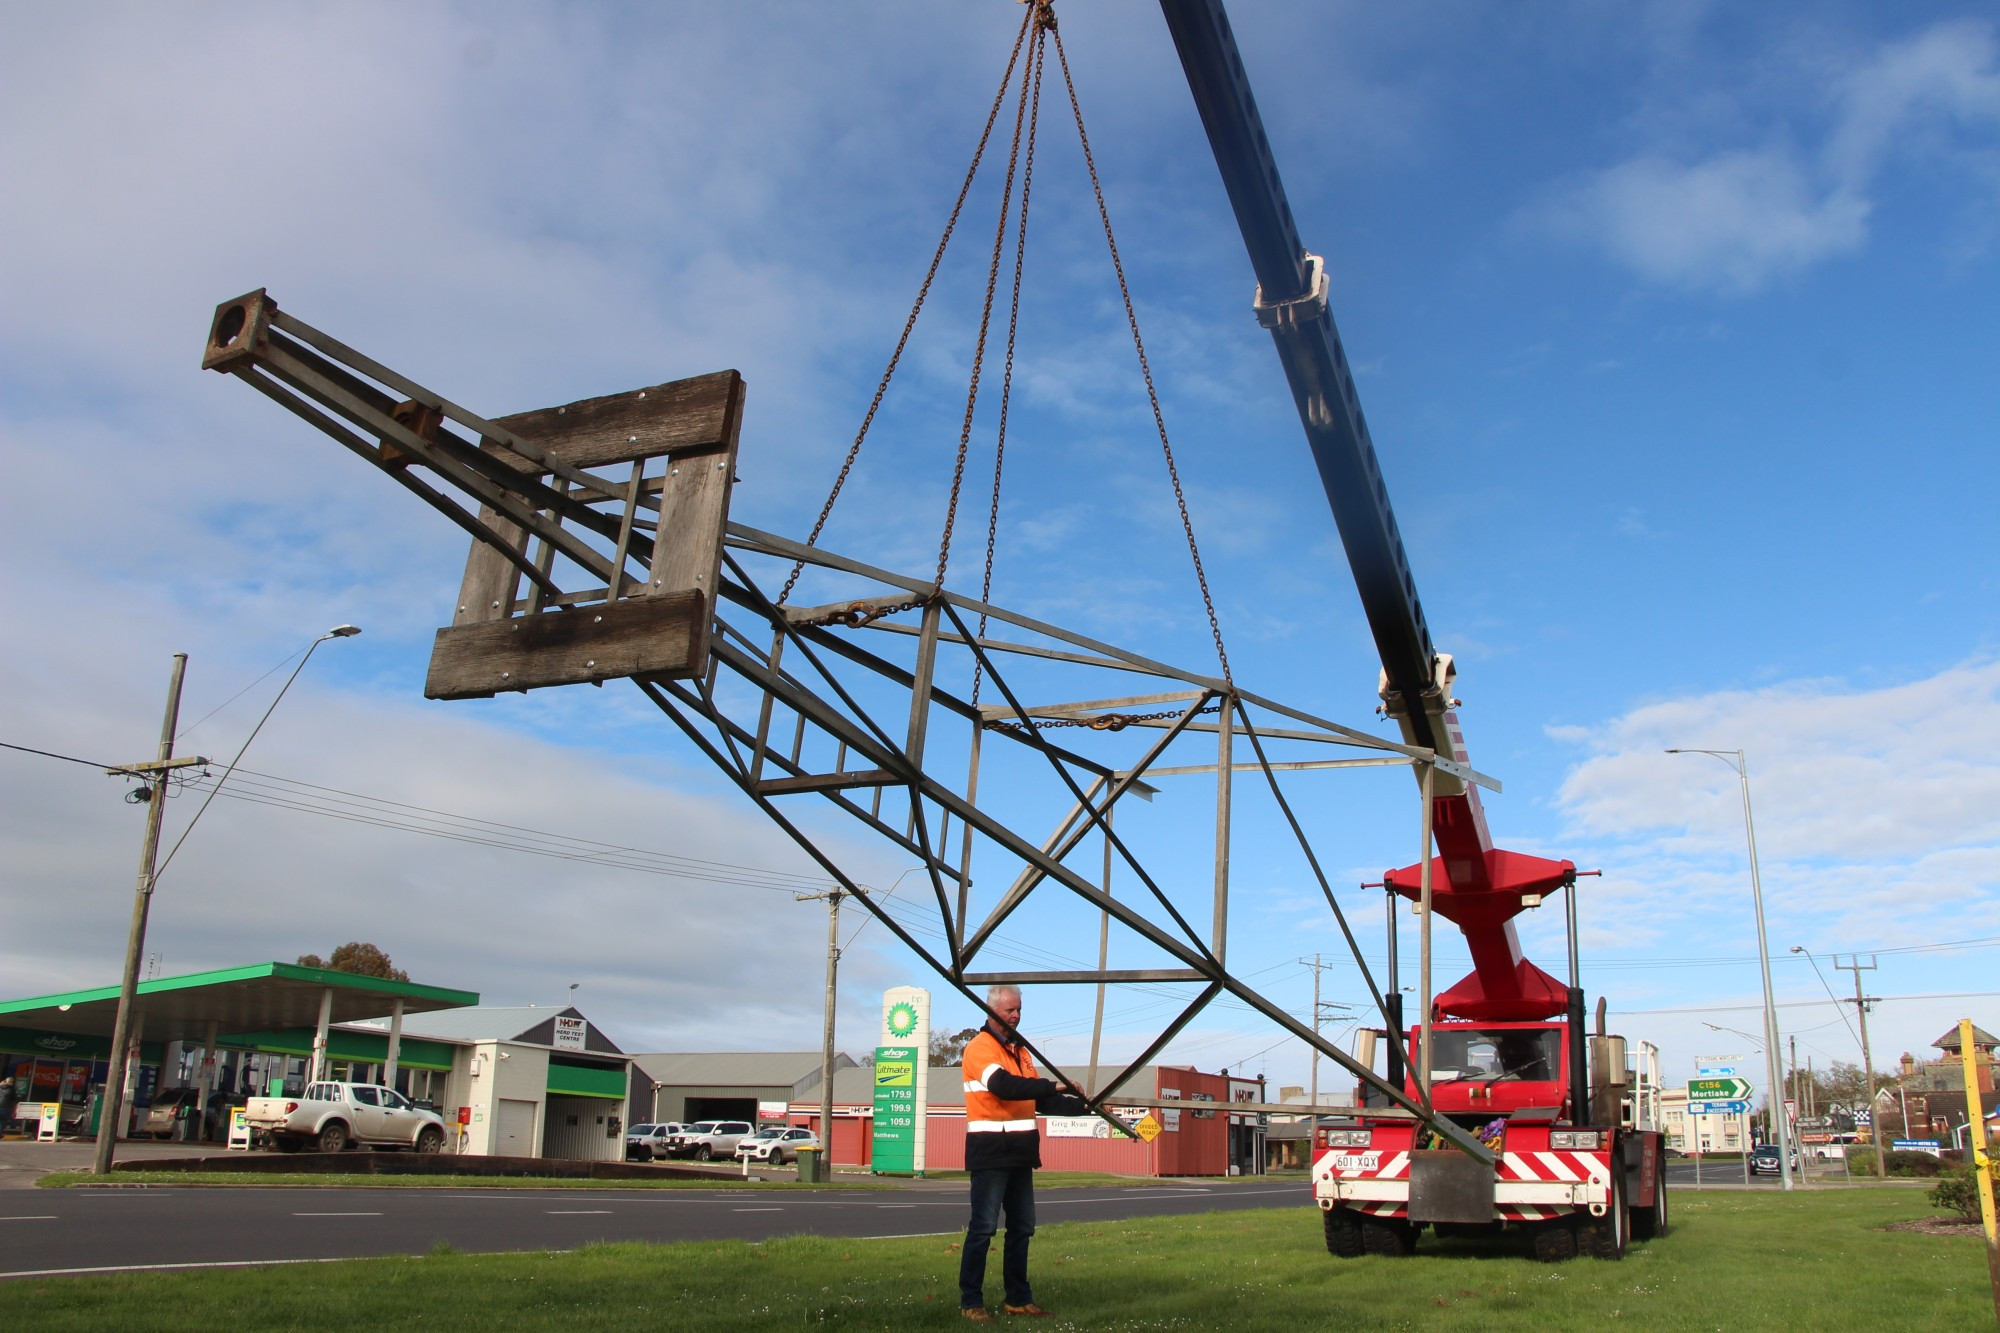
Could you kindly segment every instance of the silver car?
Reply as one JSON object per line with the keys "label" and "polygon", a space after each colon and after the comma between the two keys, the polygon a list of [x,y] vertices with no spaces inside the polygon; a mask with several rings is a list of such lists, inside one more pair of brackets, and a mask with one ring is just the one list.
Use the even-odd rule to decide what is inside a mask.
{"label": "silver car", "polygon": [[697,1122],[687,1127],[671,1140],[670,1155],[678,1157],[691,1157],[703,1161],[731,1157],[739,1142],[753,1134],[753,1126],[743,1121],[718,1120]]}
{"label": "silver car", "polygon": [[762,1162],[776,1167],[795,1160],[800,1149],[816,1150],[821,1146],[817,1135],[809,1130],[796,1127],[772,1126],[758,1131],[755,1135],[740,1141],[735,1148],[735,1155],[739,1160]]}
{"label": "silver car", "polygon": [[644,1123],[633,1126],[626,1136],[626,1157],[648,1162],[656,1157],[668,1155],[668,1148],[672,1136],[681,1132],[684,1126],[673,1122],[659,1123]]}

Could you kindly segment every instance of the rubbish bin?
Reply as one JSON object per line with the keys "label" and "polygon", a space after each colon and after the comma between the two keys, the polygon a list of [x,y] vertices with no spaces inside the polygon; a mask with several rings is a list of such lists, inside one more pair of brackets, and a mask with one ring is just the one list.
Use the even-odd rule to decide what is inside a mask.
{"label": "rubbish bin", "polygon": [[803,1183],[819,1183],[822,1179],[822,1151],[817,1148],[803,1148],[797,1151],[796,1162],[799,1181]]}

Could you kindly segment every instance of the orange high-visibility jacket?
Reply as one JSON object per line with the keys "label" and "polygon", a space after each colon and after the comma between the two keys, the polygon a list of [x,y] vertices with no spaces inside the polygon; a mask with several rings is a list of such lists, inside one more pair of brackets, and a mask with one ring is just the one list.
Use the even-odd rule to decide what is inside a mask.
{"label": "orange high-visibility jacket", "polygon": [[[1009,1046],[994,1035],[990,1028],[983,1028],[965,1048],[962,1069],[964,1084],[968,1136],[998,1133],[1037,1133],[1035,1099],[1012,1100],[1001,1097],[993,1089],[996,1074],[1026,1079],[1038,1078],[1031,1056],[1024,1045]],[[1016,1090],[1004,1086],[1008,1081],[1004,1076],[998,1080],[1006,1091]]]}

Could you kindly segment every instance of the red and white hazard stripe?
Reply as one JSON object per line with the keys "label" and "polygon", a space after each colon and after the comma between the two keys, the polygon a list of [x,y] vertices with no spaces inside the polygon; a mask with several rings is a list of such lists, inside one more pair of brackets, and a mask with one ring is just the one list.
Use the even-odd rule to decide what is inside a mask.
{"label": "red and white hazard stripe", "polygon": [[[1513,1221],[1534,1221],[1560,1216],[1586,1206],[1600,1212],[1610,1199],[1609,1165],[1607,1156],[1586,1151],[1533,1150],[1502,1153],[1496,1169],[1495,1206],[1498,1218]],[[1316,1197],[1328,1203],[1338,1202],[1363,1213],[1380,1216],[1406,1215],[1410,1191],[1410,1157],[1408,1152],[1365,1152],[1332,1150],[1317,1158],[1313,1172]]]}
{"label": "red and white hazard stripe", "polygon": [[1503,1153],[1497,1168],[1496,1210],[1508,1220],[1538,1220],[1568,1213],[1580,1205],[1605,1205],[1610,1197],[1608,1160],[1604,1155],[1585,1151],[1545,1150]]}

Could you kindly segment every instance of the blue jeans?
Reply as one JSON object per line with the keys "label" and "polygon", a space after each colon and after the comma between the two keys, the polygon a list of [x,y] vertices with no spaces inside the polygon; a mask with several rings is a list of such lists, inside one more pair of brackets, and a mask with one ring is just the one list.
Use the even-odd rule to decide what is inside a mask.
{"label": "blue jeans", "polygon": [[971,1216],[961,1255],[960,1287],[962,1308],[984,1305],[983,1285],[988,1252],[1004,1207],[1007,1225],[1002,1264],[1005,1303],[1018,1306],[1033,1302],[1028,1276],[1029,1243],[1035,1229],[1033,1168],[1023,1167],[975,1171],[971,1173]]}

